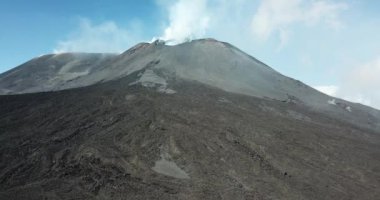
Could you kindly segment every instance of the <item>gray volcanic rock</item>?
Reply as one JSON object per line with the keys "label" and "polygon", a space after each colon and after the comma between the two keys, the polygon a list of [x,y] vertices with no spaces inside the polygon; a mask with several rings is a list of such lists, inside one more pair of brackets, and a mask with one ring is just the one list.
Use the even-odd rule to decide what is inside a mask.
{"label": "gray volcanic rock", "polygon": [[119,55],[87,54],[68,54],[48,55],[33,60],[10,71],[0,75],[0,94],[14,94],[66,89],[86,86],[101,82],[119,79],[137,71],[143,70],[142,82],[153,84],[158,80],[162,86],[162,90],[172,91],[165,86],[166,79],[174,78],[195,81],[230,92],[271,99],[304,104],[319,112],[325,112],[335,118],[339,118],[363,127],[380,130],[380,111],[369,107],[328,96],[298,81],[280,74],[273,69],[229,44],[212,39],[201,39],[169,47],[165,43],[157,41],[153,43],[141,43]]}
{"label": "gray volcanic rock", "polygon": [[[56,54],[45,55],[31,60],[23,64],[0,75],[0,94],[14,94],[38,92],[49,91],[71,88],[66,86],[68,84],[72,81],[84,76],[89,75],[95,71],[102,70],[101,67],[115,55],[112,54],[66,53]],[[75,87],[82,86],[79,85]]]}
{"label": "gray volcanic rock", "polygon": [[168,46],[159,41],[150,44],[142,42],[120,55],[72,53],[42,56],[0,75],[0,144],[0,199],[380,199],[380,115],[378,110],[325,95],[298,81],[280,74],[271,68],[229,44],[211,39],[203,39],[172,46]]}
{"label": "gray volcanic rock", "polygon": [[234,199],[369,199],[380,199],[380,132],[362,128],[309,109],[306,105],[235,94],[195,82],[172,80],[168,83],[176,93],[172,94],[157,91],[159,85],[148,87],[133,83],[140,72],[136,72],[128,77],[88,87],[55,92],[4,96],[0,97],[0,199]]}

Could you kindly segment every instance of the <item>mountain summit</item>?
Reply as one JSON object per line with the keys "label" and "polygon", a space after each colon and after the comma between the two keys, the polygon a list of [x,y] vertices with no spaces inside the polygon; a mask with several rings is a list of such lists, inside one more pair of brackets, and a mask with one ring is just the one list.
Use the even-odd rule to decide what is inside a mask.
{"label": "mountain summit", "polygon": [[138,72],[135,82],[148,86],[156,86],[164,91],[168,88],[172,92],[169,84],[170,80],[180,79],[202,83],[228,92],[288,102],[304,104],[317,111],[329,113],[332,117],[339,118],[369,128],[380,129],[380,111],[365,106],[352,103],[323,94],[297,80],[284,76],[258,60],[227,43],[218,41],[214,39],[201,39],[173,46],[169,46],[160,40],[150,43],[140,43],[120,55],[112,54],[67,53],[42,56],[31,60],[7,72],[0,75],[0,94],[15,94],[36,92],[53,91],[87,86],[122,78]]}
{"label": "mountain summit", "polygon": [[0,198],[15,199],[69,199],[73,198],[88,199],[99,198],[122,199],[128,198],[137,199],[378,199],[380,181],[380,111],[323,94],[297,80],[285,76],[230,44],[212,39],[201,39],[169,47],[164,42],[140,43],[121,54],[64,53],[47,55],[36,58],[0,75],[0,194]]}

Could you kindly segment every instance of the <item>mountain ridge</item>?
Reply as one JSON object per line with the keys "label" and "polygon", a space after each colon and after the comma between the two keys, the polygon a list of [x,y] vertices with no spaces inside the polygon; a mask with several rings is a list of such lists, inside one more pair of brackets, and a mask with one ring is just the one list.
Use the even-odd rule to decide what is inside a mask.
{"label": "mountain ridge", "polygon": [[0,96],[0,182],[0,199],[69,199],[73,198],[88,199],[100,198],[119,199],[257,199],[377,199],[380,162],[377,158],[380,153],[378,146],[380,139],[378,131],[364,129],[332,117],[325,113],[315,112],[305,105],[232,93],[198,82],[179,79],[172,79],[167,82],[176,93],[172,94],[158,91],[156,86],[145,86],[141,84],[132,84],[141,72],[136,72],[126,77],[85,87],[50,92]]}
{"label": "mountain ridge", "polygon": [[50,55],[28,62],[0,77],[0,89],[19,94],[0,95],[0,199],[151,199],[252,199],[256,200],[279,199],[299,200],[354,199],[372,200],[380,198],[380,115],[378,110],[352,103],[325,95],[299,81],[285,76],[229,44],[207,38],[173,46],[167,46],[161,41],[150,43],[141,43],[118,55],[88,54],[68,54]]}
{"label": "mountain ridge", "polygon": [[376,129],[380,129],[380,111],[360,104],[353,103],[337,98],[326,95],[299,81],[281,74],[272,68],[230,44],[213,39],[200,39],[172,46],[165,45],[163,41],[157,41],[150,43],[139,43],[119,55],[111,54],[101,54],[69,53],[49,55],[34,59],[16,68],[20,72],[12,71],[0,74],[0,92],[4,94],[60,90],[86,86],[117,79],[128,76],[132,73],[140,70],[147,69],[146,74],[142,71],[141,75],[144,80],[139,82],[146,85],[161,85],[162,91],[168,87],[166,79],[180,78],[199,82],[222,89],[226,91],[264,98],[274,99],[282,101],[292,101],[305,104],[320,112],[328,112],[335,117],[340,117],[358,125]]}

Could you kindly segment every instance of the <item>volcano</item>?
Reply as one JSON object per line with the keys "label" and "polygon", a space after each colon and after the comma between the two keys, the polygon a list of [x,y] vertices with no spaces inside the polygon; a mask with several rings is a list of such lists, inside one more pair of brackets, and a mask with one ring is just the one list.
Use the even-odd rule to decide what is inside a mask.
{"label": "volcano", "polygon": [[0,75],[0,199],[267,199],[380,199],[380,110],[326,95],[297,80],[285,76],[230,44],[212,39],[201,39],[169,47],[162,41],[138,44],[122,54],[67,53],[46,55],[36,58]]}

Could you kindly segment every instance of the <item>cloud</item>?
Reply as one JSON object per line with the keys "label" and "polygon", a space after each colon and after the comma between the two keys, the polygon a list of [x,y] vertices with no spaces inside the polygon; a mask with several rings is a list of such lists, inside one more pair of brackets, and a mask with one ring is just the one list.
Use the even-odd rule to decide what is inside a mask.
{"label": "cloud", "polygon": [[248,0],[236,0],[232,1],[228,0],[156,0],[157,4],[167,12],[167,18],[163,19],[163,24],[166,24],[161,33],[157,38],[165,40],[170,40],[170,44],[176,44],[188,41],[188,40],[209,37],[230,42],[242,48],[243,45],[248,46],[247,41],[251,39],[251,35],[246,34],[253,14],[253,10],[255,2]]}
{"label": "cloud", "polygon": [[[213,37],[233,43],[240,48],[247,49],[249,53],[254,52],[252,46],[258,46],[259,43],[264,43],[273,44],[273,41],[279,41],[275,48],[270,51],[279,51],[290,42],[294,30],[302,30],[306,28],[313,27],[320,29],[326,27],[331,30],[337,30],[343,27],[342,12],[348,9],[349,5],[343,1],[323,0],[263,0],[258,3],[250,0],[238,0],[234,1],[224,0],[157,0],[167,13],[166,25],[159,38],[166,40],[170,40],[170,44],[176,44],[192,39],[204,37]],[[342,80],[335,85],[323,85],[314,87],[318,90],[329,95],[364,104],[380,108],[380,93],[378,87],[380,83],[380,58],[375,60],[342,72],[336,73],[336,77]],[[309,53],[300,58],[304,68],[311,65],[315,62],[308,54],[315,56],[315,52]],[[257,52],[261,48],[255,48]]]}
{"label": "cloud", "polygon": [[[267,54],[273,55],[274,51],[279,51],[290,42],[295,30],[302,30],[309,27],[316,27],[320,28],[327,27],[333,30],[340,29],[343,25],[342,12],[350,6],[346,3],[341,1],[327,0],[315,0],[311,1],[301,0],[263,0],[258,2],[249,0],[156,0],[157,4],[165,11],[163,18],[157,19],[157,24],[165,24],[157,38],[168,40],[170,44],[176,44],[192,39],[207,37],[213,37],[217,39],[227,41],[256,56],[265,50]],[[81,19],[78,29],[70,33],[65,40],[58,42],[54,52],[80,51],[78,52],[121,52],[139,42],[147,40],[141,37],[142,30],[140,26],[122,27],[112,21],[95,24],[87,19]],[[337,75],[341,80],[335,85],[328,85],[316,86],[315,88],[330,95],[380,108],[380,92],[378,87],[380,83],[380,56],[371,61],[355,67],[349,68]],[[302,59],[304,66],[310,65],[316,61],[309,56]],[[277,47],[270,46],[278,41]],[[257,45],[261,43],[269,44],[264,46]],[[308,52],[307,54],[315,55],[315,52]]]}
{"label": "cloud", "polygon": [[208,16],[207,5],[207,0],[179,0],[172,5],[167,9],[169,14],[169,25],[165,29],[163,36],[160,37],[161,40],[171,41],[172,44],[180,43],[189,39],[198,38],[204,36],[209,25],[210,16]]}
{"label": "cloud", "polygon": [[370,97],[366,95],[363,95],[360,91],[344,90],[345,86],[342,87],[337,85],[322,85],[320,86],[314,86],[314,88],[321,92],[330,96],[340,98],[349,101],[375,107],[380,108],[380,104],[373,104]]}
{"label": "cloud", "polygon": [[[280,41],[276,50],[281,50],[288,42],[292,34],[292,27],[298,24],[302,24],[306,26],[313,26],[322,23],[334,29],[338,29],[343,26],[340,17],[341,12],[349,7],[346,3],[338,3],[334,1],[322,0],[309,1],[303,0],[261,0],[258,6],[256,1],[242,0],[231,1],[223,0],[156,0],[157,4],[165,9],[168,15],[166,22],[167,26],[164,28],[163,32],[158,38],[165,40],[169,40],[174,44],[180,43],[188,40],[207,36],[224,38],[227,34],[230,37],[241,37],[237,41],[245,40],[245,43],[253,37],[258,41],[266,41],[273,35],[277,35]],[[244,33],[249,29],[249,34]]]}
{"label": "cloud", "polygon": [[380,109],[380,65],[380,54],[379,56],[370,61],[364,63],[360,65],[353,67],[346,72],[342,74],[341,83],[341,95],[350,96],[359,100],[360,100],[366,104],[373,106]]}
{"label": "cloud", "polygon": [[116,23],[112,21],[108,21],[103,23],[97,24],[93,24],[90,20],[82,18],[79,23],[79,27],[68,36],[66,40],[60,41],[58,43],[54,50],[55,53],[70,52],[100,52],[104,53],[106,52],[119,53],[126,50],[131,46],[140,41],[138,26],[134,26],[130,31],[125,28],[119,27]]}
{"label": "cloud", "polygon": [[341,73],[340,77],[341,81],[336,85],[315,86],[314,88],[326,94],[344,99],[350,101],[360,103],[380,109],[380,70],[380,55],[378,57],[366,63],[359,65],[347,70],[346,72]]}
{"label": "cloud", "polygon": [[274,34],[278,34],[280,41],[279,49],[281,48],[289,41],[289,33],[292,27],[298,24],[304,24],[302,25],[312,26],[319,23],[325,23],[334,29],[338,29],[343,26],[339,18],[340,13],[344,10],[348,8],[348,4],[322,0],[318,1],[290,0],[266,0],[262,1],[252,19],[251,26],[253,34],[258,40],[265,41]]}
{"label": "cloud", "polygon": [[321,92],[331,96],[337,96],[337,92],[339,89],[339,87],[335,85],[324,85],[320,86],[314,86],[314,88]]}
{"label": "cloud", "polygon": [[376,57],[378,58],[373,59],[373,60],[358,66],[354,67],[347,73],[346,74],[345,81],[351,85],[351,87],[355,87],[356,89],[367,88],[380,90],[379,85],[380,87],[380,56]]}

